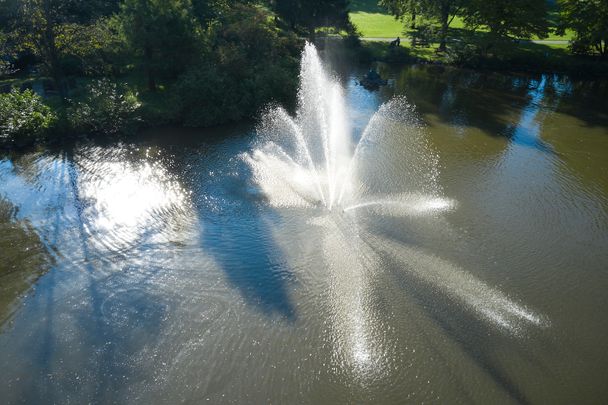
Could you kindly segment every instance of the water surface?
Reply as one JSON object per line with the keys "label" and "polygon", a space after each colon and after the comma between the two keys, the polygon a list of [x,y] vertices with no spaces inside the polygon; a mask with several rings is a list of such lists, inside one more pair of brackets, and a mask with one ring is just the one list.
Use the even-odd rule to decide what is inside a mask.
{"label": "water surface", "polygon": [[356,140],[376,110],[395,95],[405,95],[420,119],[428,156],[412,156],[407,147],[408,132],[381,143],[394,162],[368,160],[365,172],[393,179],[389,185],[404,184],[432,159],[436,185],[449,209],[427,212],[428,200],[410,199],[408,214],[372,205],[330,211],[313,201],[302,205],[266,189],[250,159],[260,142],[252,124],[212,130],[158,129],[126,141],[81,141],[71,146],[2,155],[0,166],[0,395],[6,403],[198,403],[207,400],[218,403],[598,403],[608,396],[604,369],[608,361],[608,321],[603,313],[608,301],[608,83],[576,81],[553,75],[501,75],[430,66],[378,67],[390,85],[371,93],[355,83],[363,69],[341,68],[346,113]]}

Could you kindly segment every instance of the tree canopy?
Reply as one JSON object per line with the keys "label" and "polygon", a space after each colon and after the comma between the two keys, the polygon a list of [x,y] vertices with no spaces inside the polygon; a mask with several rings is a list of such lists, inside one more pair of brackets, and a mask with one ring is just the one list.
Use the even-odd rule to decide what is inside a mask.
{"label": "tree canopy", "polygon": [[148,79],[148,85],[151,90],[156,89],[156,82],[159,77],[174,77],[182,71],[196,56],[201,32],[193,13],[193,6],[191,0],[126,0],[122,3],[120,16],[128,44],[136,58],[137,63],[146,74]]}
{"label": "tree canopy", "polygon": [[[48,121],[48,128],[59,122],[75,131],[87,128],[100,132],[115,133],[117,129],[109,124],[120,117],[121,122],[193,125],[213,125],[254,116],[262,105],[272,101],[291,102],[297,86],[298,56],[305,38],[314,39],[317,32],[356,33],[349,16],[350,0],[0,0],[0,91],[35,89],[42,99],[26,94],[14,94],[5,108],[22,105],[17,100],[35,106],[52,97],[57,119]],[[448,50],[427,58],[439,58],[448,63],[491,62],[502,63],[502,54],[517,46],[514,38],[543,38],[550,31],[549,8],[547,0],[379,0],[379,4],[407,25],[411,38],[425,38],[422,44],[439,43],[438,51]],[[578,54],[585,54],[595,64],[597,54],[606,58],[608,33],[608,0],[557,0],[561,32],[574,32],[571,50]],[[386,51],[388,55],[411,55],[407,49],[393,46]],[[373,56],[367,44],[357,55],[363,58]]]}
{"label": "tree canopy", "polygon": [[405,20],[410,20],[415,29],[415,20],[417,16],[421,17],[435,24],[439,25],[440,50],[445,50],[447,45],[448,30],[455,17],[463,12],[466,0],[380,0],[379,4],[385,7],[396,17]]}
{"label": "tree canopy", "polygon": [[604,58],[608,56],[608,0],[559,0],[559,4],[561,11],[561,22],[560,31],[563,32],[567,29],[572,29],[575,33],[575,37],[572,43],[572,48],[575,53],[579,53],[588,54],[596,52]]}
{"label": "tree canopy", "polygon": [[494,36],[501,37],[505,37],[530,38],[534,35],[541,37],[546,37],[549,28],[548,19],[548,8],[546,0],[467,0],[469,1],[463,14],[466,24],[472,27],[482,27],[488,29]]}
{"label": "tree canopy", "polygon": [[349,0],[274,0],[273,5],[275,12],[294,29],[300,27],[306,29],[310,35],[314,37],[315,29],[318,27],[332,26],[349,31],[352,31],[348,13],[349,9]]}

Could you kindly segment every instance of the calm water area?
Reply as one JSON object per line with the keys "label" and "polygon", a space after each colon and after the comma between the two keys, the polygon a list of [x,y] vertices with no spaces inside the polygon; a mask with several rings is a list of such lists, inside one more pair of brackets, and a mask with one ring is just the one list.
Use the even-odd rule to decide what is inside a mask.
{"label": "calm water area", "polygon": [[[413,65],[400,67],[379,65],[379,72],[390,84],[372,92],[356,84],[368,67],[331,66],[344,89],[344,106],[352,138],[356,141],[379,106],[397,95],[404,95],[423,124],[422,133],[436,171],[434,178],[449,209],[422,215],[436,200],[412,203],[407,213],[373,209],[373,203],[335,209],[273,197],[287,186],[262,182],[251,164],[258,141],[254,123],[202,130],[165,128],[150,130],[126,140],[81,140],[69,146],[0,154],[0,399],[2,403],[292,403],[494,403],[606,403],[608,392],[608,81],[576,81],[563,76],[478,72],[438,66]],[[399,185],[426,166],[406,149],[408,133],[392,129],[394,137],[381,144],[392,151],[392,164],[381,158],[366,163],[377,179],[390,178],[395,193],[409,192]]]}

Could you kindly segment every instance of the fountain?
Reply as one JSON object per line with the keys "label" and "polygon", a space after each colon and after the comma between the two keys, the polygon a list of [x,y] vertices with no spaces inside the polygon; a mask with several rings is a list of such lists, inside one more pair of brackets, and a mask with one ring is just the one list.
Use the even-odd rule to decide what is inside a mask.
{"label": "fountain", "polygon": [[[424,132],[413,107],[404,97],[398,97],[381,106],[357,139],[352,136],[342,88],[339,83],[326,72],[314,46],[307,43],[302,56],[298,105],[296,116],[292,117],[281,107],[270,108],[264,115],[258,128],[260,143],[253,153],[246,157],[257,183],[273,205],[321,206],[330,211],[348,212],[359,209],[382,210],[390,214],[413,215],[448,210],[454,207],[454,202],[443,198],[436,181],[437,167],[436,157],[431,153],[424,137]],[[402,173],[398,179],[386,173]],[[408,190],[398,194],[394,190]],[[388,167],[396,162],[399,167]]]}
{"label": "fountain", "polygon": [[[262,191],[268,205],[275,208],[307,209],[313,224],[321,226],[325,231],[324,252],[329,271],[333,271],[342,291],[337,298],[344,312],[357,312],[362,315],[351,321],[352,335],[361,335],[362,318],[367,316],[360,301],[368,282],[360,274],[381,272],[381,256],[388,256],[399,265],[404,273],[461,304],[480,318],[517,335],[525,325],[547,326],[548,321],[512,300],[505,294],[479,280],[460,267],[436,256],[427,249],[400,243],[384,235],[374,234],[368,223],[398,217],[418,228],[422,220],[432,234],[431,240],[450,227],[441,215],[456,208],[456,202],[444,196],[438,181],[438,159],[428,144],[423,126],[412,104],[403,96],[397,97],[379,107],[359,136],[351,131],[343,90],[337,79],[328,74],[313,44],[306,44],[302,57],[298,106],[294,117],[281,107],[273,106],[266,111],[258,128],[258,142],[251,152],[242,156],[251,168],[254,184]],[[355,358],[368,358],[360,341],[349,345],[360,348]],[[363,261],[352,261],[357,256],[364,257]]]}

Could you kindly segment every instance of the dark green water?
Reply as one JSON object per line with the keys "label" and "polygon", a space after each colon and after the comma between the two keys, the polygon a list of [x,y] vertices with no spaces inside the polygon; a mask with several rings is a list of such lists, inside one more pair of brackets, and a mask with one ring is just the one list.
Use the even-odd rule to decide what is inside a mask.
{"label": "dark green water", "polygon": [[397,68],[379,67],[391,84],[375,93],[355,85],[359,70],[342,71],[349,117],[355,133],[360,132],[379,105],[396,94],[405,94],[425,123],[425,135],[439,162],[438,181],[456,208],[431,219],[378,218],[357,226],[346,215],[272,205],[253,181],[242,156],[251,152],[256,135],[250,125],[211,130],[156,129],[127,142],[83,141],[69,147],[0,156],[0,393],[1,403],[347,403],[603,403],[608,397],[605,368],[608,361],[608,133],[608,81],[576,82],[557,76],[502,75],[425,66]]}

